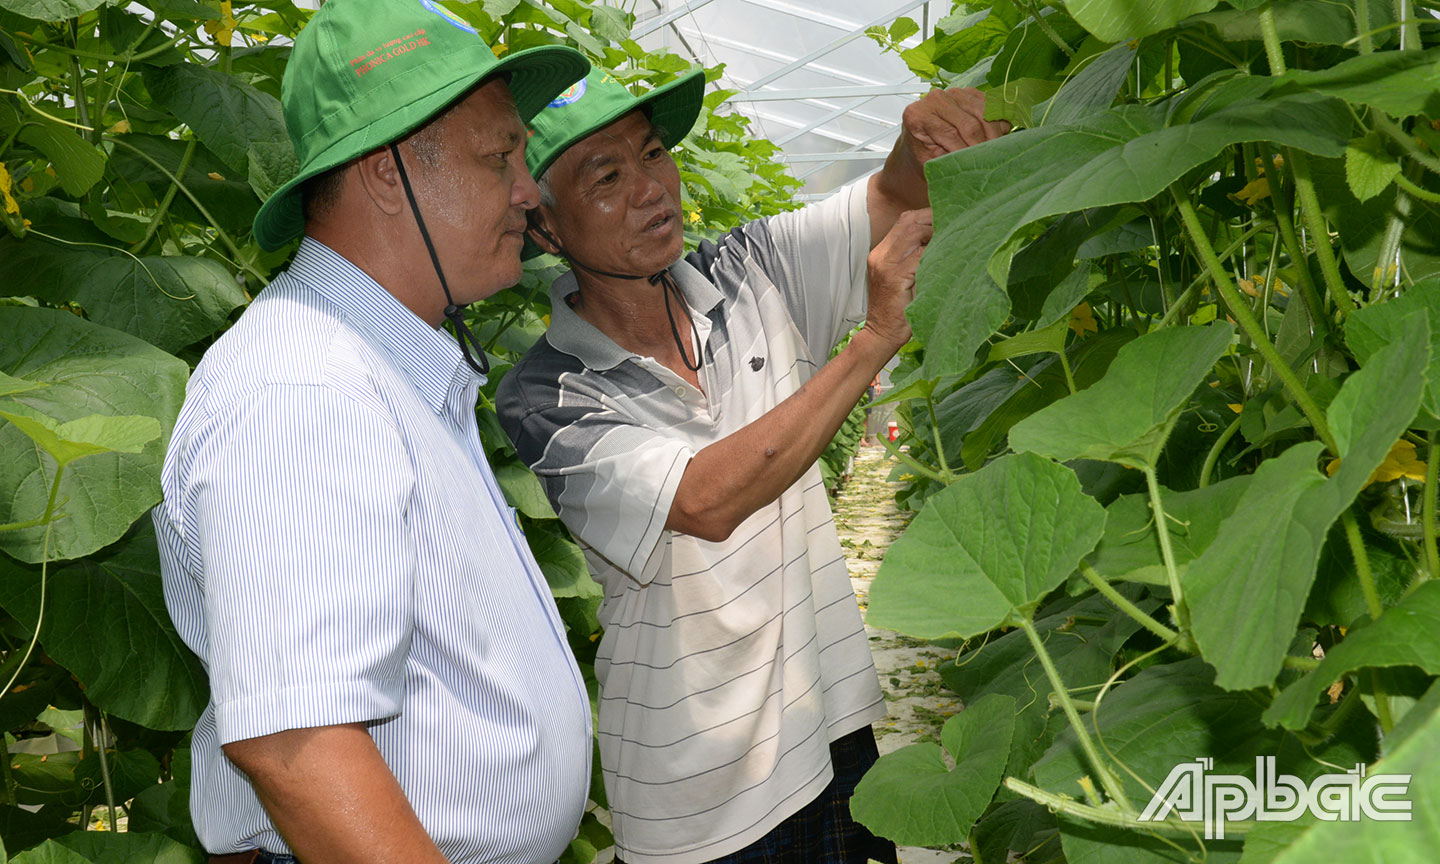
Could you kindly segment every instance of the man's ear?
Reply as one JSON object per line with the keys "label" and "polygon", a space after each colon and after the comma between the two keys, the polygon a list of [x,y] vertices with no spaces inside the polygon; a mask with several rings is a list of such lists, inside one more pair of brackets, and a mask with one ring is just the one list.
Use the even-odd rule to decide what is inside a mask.
{"label": "man's ear", "polygon": [[390,147],[384,145],[360,157],[357,161],[356,168],[361,186],[371,201],[383,212],[391,216],[400,215],[406,209],[405,195]]}
{"label": "man's ear", "polygon": [[550,254],[560,254],[560,248],[559,243],[552,229],[554,221],[547,207],[543,204],[527,213],[527,234],[533,242],[546,252]]}

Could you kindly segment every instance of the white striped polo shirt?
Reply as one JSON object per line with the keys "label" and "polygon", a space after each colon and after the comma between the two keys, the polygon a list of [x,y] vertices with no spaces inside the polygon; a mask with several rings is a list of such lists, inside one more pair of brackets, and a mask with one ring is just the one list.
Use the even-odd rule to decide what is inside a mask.
{"label": "white striped polo shirt", "polygon": [[547,335],[506,375],[498,396],[501,421],[524,460],[538,472],[558,513],[579,540],[605,596],[599,615],[605,630],[595,666],[601,685],[597,722],[602,763],[619,855],[632,864],[692,864],[733,852],[755,841],[817,796],[832,778],[828,743],[884,717],[885,707],[819,470],[813,466],[775,501],[751,515],[722,543],[662,530],[678,484],[692,454],[751,423],[799,389],[864,313],[869,229],[863,180],[818,205],[748,223],[672,267],[705,348],[701,392],[654,360],[629,353],[575,314],[563,300],[577,284],[569,273],[552,286],[553,316]]}
{"label": "white striped polo shirt", "polygon": [[154,508],[167,605],[183,640],[202,658],[210,677],[211,699],[194,732],[191,806],[197,832],[206,849],[218,854],[254,847],[289,853],[246,777],[222,754],[222,744],[290,729],[364,722],[429,835],[451,862],[553,863],[574,836],[587,797],[591,748],[589,701],[549,591],[483,456],[473,411],[481,379],[470,370],[453,339],[422,321],[345,258],[307,237],[290,267],[258,296],[233,327],[209,349],[193,375],[164,463],[162,504]]}

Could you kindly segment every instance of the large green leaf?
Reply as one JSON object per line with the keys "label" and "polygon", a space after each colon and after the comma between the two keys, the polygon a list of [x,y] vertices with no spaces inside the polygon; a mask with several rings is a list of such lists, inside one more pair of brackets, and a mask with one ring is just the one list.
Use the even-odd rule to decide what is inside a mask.
{"label": "large green leaf", "polygon": [[1120,44],[1089,59],[1082,69],[1071,78],[1040,112],[1044,124],[1063,124],[1081,120],[1112,105],[1134,63],[1136,51],[1132,44]]}
{"label": "large green leaf", "polygon": [[[1279,41],[1334,45],[1352,42],[1357,34],[1356,0],[1285,0],[1273,3],[1273,17]],[[1188,25],[1207,25],[1221,41],[1228,43],[1248,41],[1259,42],[1262,38],[1259,2],[1230,3],[1245,8],[1222,9],[1194,16],[1184,23]],[[1370,30],[1378,45],[1383,45],[1392,37],[1394,18],[1393,3],[1369,2]]]}
{"label": "large green leaf", "polygon": [[[1314,159],[1311,167],[1317,191],[1327,219],[1337,232],[1347,268],[1362,284],[1371,285],[1380,274],[1381,260],[1391,223],[1399,208],[1398,187],[1392,186],[1375,197],[1363,202],[1355,197],[1348,182],[1344,161],[1339,159]],[[1401,234],[1401,254],[1405,277],[1419,281],[1440,274],[1440,210],[1409,199],[1407,195],[1408,216]],[[1382,262],[1387,271],[1386,281],[1394,281],[1394,259]]]}
{"label": "large green leaf", "polygon": [[161,834],[118,833],[106,832],[77,832],[45,843],[10,859],[15,864],[203,864],[207,856],[198,849],[187,847]]}
{"label": "large green leaf", "polygon": [[1430,864],[1440,846],[1440,771],[1436,771],[1436,753],[1440,751],[1440,707],[1426,700],[1428,717],[1406,719],[1415,725],[1414,731],[1392,751],[1368,769],[1370,777],[1381,774],[1408,776],[1408,789],[1398,797],[1411,803],[1408,821],[1382,821],[1372,820],[1321,822],[1312,817],[1305,820],[1306,830],[1283,852],[1275,858],[1275,864],[1312,864],[1317,861],[1370,861],[1388,864]]}
{"label": "large green leaf", "polygon": [[1440,425],[1440,278],[1433,277],[1408,288],[1402,296],[1361,308],[1345,320],[1345,341],[1363,366],[1375,353],[1402,338],[1405,318],[1417,311],[1429,320],[1431,345],[1422,405],[1428,423]]}
{"label": "large green leaf", "polygon": [[1063,461],[1080,458],[1111,461],[1137,468],[1152,468],[1184,406],[1216,361],[1225,353],[1233,337],[1233,329],[1224,323],[1201,327],[1178,327],[1164,329],[1141,337],[1122,347],[1104,377],[1091,387],[1066,398],[1016,424],[1010,431],[1010,444],[1016,451],[1031,451]]}
{"label": "large green leaf", "polygon": [[[1089,559],[1092,566],[1109,580],[1125,580],[1157,585],[1167,585],[1166,573],[1147,493],[1139,493],[1120,497],[1107,508],[1108,516],[1104,535]],[[1223,521],[1232,514],[1251,480],[1250,475],[1241,475],[1201,489],[1182,492],[1162,491],[1163,506],[1167,516],[1172,547],[1176,562],[1182,568],[1199,555],[1213,542]]]}
{"label": "large green leaf", "polygon": [[138,337],[164,350],[175,352],[219,330],[233,310],[246,300],[233,275],[220,263],[200,256],[149,256],[137,258],[117,249],[62,245],[32,236],[22,241],[11,238],[0,239],[0,277],[14,293],[30,295],[53,303],[78,302],[91,320]]}
{"label": "large green leaf", "polygon": [[555,519],[557,516],[551,505],[539,480],[516,456],[494,466],[494,472],[497,482],[509,503],[527,517],[533,519]]}
{"label": "large green leaf", "polygon": [[525,528],[526,539],[546,578],[553,596],[559,598],[603,598],[603,590],[591,577],[582,551],[566,534],[560,522],[554,518],[528,521]]}
{"label": "large green leaf", "polygon": [[[0,343],[0,371],[49,386],[13,395],[13,400],[65,423],[91,414],[153,416],[167,433],[137,454],[110,453],[88,457],[68,467],[59,489],[64,518],[54,523],[50,554],[55,559],[77,558],[114,542],[160,498],[159,475],[168,433],[179,410],[189,370],[185,363],[136,338],[86,321],[64,311],[21,307],[0,307],[0,332],[8,334]],[[48,457],[17,428],[8,423],[0,425],[0,524],[38,518],[45,511],[55,467]],[[0,533],[0,549],[24,561],[37,562],[42,557],[43,527]]]}
{"label": "large green leaf", "polygon": [[1218,0],[1170,0],[1166,2],[1136,2],[1132,0],[1065,0],[1065,7],[1076,20],[1090,32],[1107,43],[1138,39],[1170,28],[1182,19],[1194,14],[1208,11],[1217,5]]}
{"label": "large green leaf", "polygon": [[38,122],[26,117],[28,121],[21,130],[17,139],[35,148],[52,163],[62,189],[70,195],[78,197],[89,191],[102,176],[106,162],[105,154],[80,136],[76,131],[57,123],[48,121]]}
{"label": "large green leaf", "polygon": [[1351,135],[1351,118],[1340,101],[1309,93],[1263,101],[1247,99],[1234,102],[1192,123],[1166,127],[1164,106],[1123,106],[1071,125],[1026,130],[928,162],[926,168],[935,209],[936,235],[919,267],[917,296],[907,312],[917,337],[926,344],[925,376],[963,373],[970,368],[977,348],[1006,320],[1010,301],[995,280],[1007,276],[1008,261],[989,262],[1019,229],[1047,217],[1094,207],[1150,200],[1195,166],[1205,163],[1233,143],[1262,140],[1332,156],[1340,156]]}
{"label": "large green leaf", "polygon": [[158,420],[152,417],[91,415],[63,423],[21,404],[9,401],[0,401],[0,416],[16,426],[58,463],[66,466],[78,459],[103,453],[140,453],[147,443],[159,437],[163,431]]}
{"label": "large green leaf", "polygon": [[1329,425],[1340,446],[1342,462],[1329,481],[1314,468],[1323,446],[1316,442],[1300,444],[1261,464],[1248,489],[1205,553],[1191,563],[1182,581],[1191,611],[1194,634],[1205,658],[1217,668],[1216,684],[1231,690],[1270,685],[1279,671],[1313,581],[1320,553],[1331,525],[1351,503],[1417,413],[1429,358],[1429,326],[1422,315],[1407,318],[1402,339],[1375,354],[1369,363],[1347,380],[1328,410]]}
{"label": "large green leaf", "polygon": [[1277,90],[1302,88],[1340,97],[1351,103],[1371,107],[1401,118],[1423,113],[1432,116],[1440,115],[1440,47],[1423,51],[1381,51],[1354,57],[1324,69],[1312,70],[1292,70],[1276,80]]}
{"label": "large green leaf", "polygon": [[79,16],[111,1],[109,0],[0,0],[0,8],[14,12],[25,17],[48,22],[56,22]]}
{"label": "large green leaf", "polygon": [[1264,715],[1266,724],[1298,729],[1305,726],[1320,694],[1341,677],[1363,667],[1415,666],[1433,674],[1440,674],[1440,582],[1426,582],[1395,606],[1385,611],[1378,620],[1349,632],[1343,641],[1328,652],[1318,667],[1284,689]]}
{"label": "large green leaf", "polygon": [[[131,134],[125,136],[125,141],[180,179],[221,228],[234,234],[246,234],[261,203],[244,174],[235,172],[207,148],[197,142],[176,140],[161,136]],[[170,186],[171,180],[152,163],[125,148],[116,148],[109,161],[109,174],[112,181],[111,191],[121,206],[138,210],[154,207]],[[171,214],[202,225],[205,220],[187,195],[177,194],[171,203]],[[192,142],[196,146],[187,170],[181,177],[179,169],[186,151]]]}
{"label": "large green leaf", "polygon": [[1100,505],[1082,492],[1078,478],[1069,469],[1030,453],[1001,458],[975,473],[963,476],[932,498],[903,535],[889,549],[871,591],[868,618],[873,625],[924,638],[968,637],[1029,616],[1035,604],[1073,572],[1080,558],[1093,549],[1103,531],[1105,514]]}
{"label": "large green leaf", "polygon": [[[994,693],[968,706],[946,722],[940,735],[944,749],[932,743],[913,744],[879,758],[856,787],[849,804],[853,818],[876,834],[905,845],[935,845],[962,842],[990,802],[1003,776],[1015,724],[1015,699]],[[946,764],[945,752],[953,759],[954,768]]]}
{"label": "large green leaf", "polygon": [[239,79],[212,68],[190,63],[160,68],[146,68],[143,73],[146,86],[157,103],[170,110],[190,127],[204,144],[241,176],[249,176],[249,148],[253,142],[269,142],[283,147],[289,141],[283,122],[279,100]]}
{"label": "large green leaf", "polygon": [[[39,638],[48,656],[65,667],[85,685],[87,697],[102,709],[123,719],[157,729],[185,729],[195,724],[208,698],[208,683],[199,663],[177,634],[165,606],[156,538],[147,518],[127,538],[95,555],[49,569],[44,620]],[[39,618],[40,568],[0,556],[0,606],[28,629]]]}

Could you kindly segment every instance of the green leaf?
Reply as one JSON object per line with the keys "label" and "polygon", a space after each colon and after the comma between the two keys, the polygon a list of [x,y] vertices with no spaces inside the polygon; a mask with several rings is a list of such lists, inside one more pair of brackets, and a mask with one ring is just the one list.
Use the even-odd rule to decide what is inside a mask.
{"label": "green leaf", "polygon": [[1136,51],[1130,44],[1121,44],[1089,58],[1082,69],[1065,83],[1060,90],[1039,113],[1040,122],[1047,124],[1065,124],[1081,120],[1112,105],[1134,64]]}
{"label": "green leaf", "polygon": [[1440,751],[1440,706],[1427,704],[1429,715],[1422,724],[1417,717],[1415,731],[1392,751],[1368,769],[1367,776],[1383,774],[1409,776],[1408,789],[1398,797],[1410,802],[1411,810],[1408,821],[1380,821],[1368,819],[1352,822],[1320,822],[1312,817],[1304,821],[1308,829],[1274,860],[1274,864],[1312,864],[1316,861],[1375,861],[1387,864],[1426,864],[1433,860],[1435,849],[1440,848],[1440,772],[1435,771],[1435,754]]}
{"label": "green leaf", "polygon": [[1353,194],[1362,203],[1380,194],[1393,182],[1402,169],[1399,162],[1385,150],[1384,144],[1378,133],[1371,133],[1364,137],[1356,139],[1345,149],[1345,160],[1347,181]]}
{"label": "green leaf", "polygon": [[986,91],[985,111],[984,118],[990,122],[1006,120],[1016,127],[1029,128],[1040,124],[1032,114],[1034,107],[1047,101],[1059,91],[1060,82],[1035,78],[1019,78],[1005,81],[1001,85]]}
{"label": "green leaf", "polygon": [[539,480],[517,457],[494,466],[495,477],[508,502],[528,518],[541,520],[558,518],[549,501]]}
{"label": "green leaf", "polygon": [[1315,577],[1318,560],[1330,527],[1350,504],[1415,415],[1425,381],[1430,339],[1424,316],[1412,315],[1404,322],[1404,339],[1375,354],[1369,363],[1347,380],[1329,408],[1328,419],[1341,451],[1341,465],[1329,481],[1314,469],[1323,447],[1317,441],[1300,444],[1261,464],[1231,517],[1225,521],[1211,546],[1187,568],[1183,583],[1191,612],[1194,635],[1203,655],[1217,670],[1216,683],[1229,690],[1269,685],[1278,674]]}
{"label": "green leaf", "polygon": [[[124,136],[125,142],[148,156],[180,179],[221,228],[238,236],[248,233],[254,216],[261,203],[248,178],[233,171],[218,157],[197,141],[188,170],[180,176],[179,168],[190,142],[155,136],[131,133]],[[148,161],[123,147],[117,147],[111,156],[108,167],[111,192],[120,208],[141,211],[155,207],[170,185],[170,179]],[[177,193],[169,210],[175,217],[204,225],[204,219],[186,194]],[[252,145],[251,175],[257,171],[255,151],[269,144],[260,142]]]}
{"label": "green leaf", "polygon": [[[1156,585],[1167,585],[1167,577],[1147,493],[1121,496],[1106,509],[1108,514],[1104,536],[1088,559],[1095,570],[1110,580],[1133,581]],[[1199,555],[1213,542],[1223,521],[1232,514],[1251,479],[1249,475],[1242,475],[1199,489],[1182,492],[1162,490],[1163,502],[1176,563],[1182,568]]]}
{"label": "green leaf", "polygon": [[1116,42],[1135,39],[1168,29],[1184,18],[1193,14],[1205,12],[1215,7],[1219,0],[1171,0],[1167,2],[1135,2],[1131,0],[1065,0],[1065,7],[1078,23],[1103,41]]}
{"label": "green leaf", "polygon": [[[1017,629],[1000,636],[993,636],[938,668],[944,683],[969,705],[991,694],[1004,694],[1016,699],[1015,733],[1005,771],[1008,776],[1029,777],[1032,764],[1046,751],[1064,722],[1051,696],[1053,690],[1047,677],[1038,669],[1035,654],[1025,634]],[[1115,668],[1115,654],[1141,626],[1128,615],[1118,614],[1107,599],[1093,593],[1079,598],[1061,595],[1037,610],[1034,624],[1065,684],[1071,688],[1093,688],[1103,684]],[[1160,606],[1160,600],[1144,596],[1141,586],[1119,586],[1119,591],[1149,614]]]}
{"label": "green leaf", "polygon": [[553,596],[559,598],[594,598],[603,597],[603,590],[590,576],[583,552],[564,532],[563,526],[555,518],[526,523],[525,534],[531,550],[546,577]]}
{"label": "green leaf", "polygon": [[46,386],[42,383],[29,381],[0,372],[0,396],[8,396],[16,393],[20,393]]}
{"label": "green leaf", "polygon": [[[114,542],[160,498],[159,476],[169,429],[177,416],[189,371],[187,364],[136,338],[85,321],[67,312],[27,307],[0,307],[0,332],[8,334],[0,343],[0,371],[49,386],[14,395],[13,400],[64,423],[94,414],[155,416],[166,433],[136,454],[108,453],[85,458],[67,468],[59,491],[66,517],[52,524],[51,556],[56,559],[77,558]],[[53,469],[41,451],[15,426],[0,424],[0,524],[38,518],[45,511]],[[0,533],[0,549],[24,561],[37,562],[41,558],[44,527]]]}
{"label": "green leaf", "polygon": [[128,831],[140,833],[162,833],[184,845],[199,848],[201,844],[195,834],[189,807],[192,757],[188,741],[175,748],[170,765],[172,779],[151,786],[136,796],[127,808],[129,816]]}
{"label": "green leaf", "polygon": [[71,196],[78,197],[89,191],[102,177],[106,162],[105,154],[87,141],[75,130],[52,121],[28,119],[18,136],[18,140],[33,147],[45,156],[53,165],[62,189]]}
{"label": "green leaf", "polygon": [[85,831],[72,834],[45,843],[11,859],[14,864],[204,864],[207,856],[198,849],[186,847],[163,835],[153,834],[98,832]]}
{"label": "green leaf", "polygon": [[897,42],[902,41],[920,32],[920,27],[913,19],[905,17],[899,17],[891,25],[888,32],[889,38]]}
{"label": "green leaf", "polygon": [[147,67],[142,73],[146,87],[156,102],[172,112],[190,127],[198,138],[238,174],[248,176],[249,152],[252,145],[261,142],[283,147],[289,140],[283,122],[279,100],[256,89],[239,78],[227,75],[216,69],[191,63],[159,68]]}
{"label": "green leaf", "polygon": [[1028,616],[1035,604],[1073,572],[1080,558],[1092,550],[1104,530],[1104,508],[1083,493],[1078,479],[1071,470],[1030,453],[1001,458],[973,474],[965,475],[931,498],[903,535],[889,548],[871,591],[868,619],[872,625],[923,638],[969,637]]}
{"label": "green leaf", "polygon": [[1320,694],[1334,682],[1357,669],[1402,666],[1414,666],[1433,674],[1440,674],[1440,582],[1426,582],[1371,624],[1351,630],[1341,642],[1330,650],[1317,668],[1284,689],[1263,716],[1267,724],[1298,730],[1305,726]]}
{"label": "green leaf", "polygon": [[[970,705],[945,723],[941,735],[944,750],[932,743],[913,744],[879,758],[856,787],[850,805],[853,818],[876,834],[904,845],[935,845],[962,842],[990,802],[1003,775],[1015,722],[1015,699],[993,694]],[[954,760],[954,768],[946,764],[945,753]]]}
{"label": "green leaf", "polygon": [[[85,686],[88,699],[115,716],[156,729],[187,729],[196,722],[208,699],[208,685],[201,665],[177,634],[165,606],[156,538],[147,518],[122,541],[97,554],[49,569],[45,615],[39,639],[49,657],[73,673]],[[0,555],[0,605],[28,629],[39,618],[39,566],[20,564]]]}
{"label": "green leaf", "polygon": [[10,421],[61,465],[67,466],[76,459],[103,453],[139,453],[147,443],[161,436],[162,430],[159,421],[152,417],[91,415],[64,423],[19,403],[4,401],[0,403],[0,417]]}
{"label": "green leaf", "polygon": [[[935,208],[936,233],[917,272],[917,297],[906,312],[918,339],[926,345],[924,375],[962,374],[971,368],[976,350],[1006,320],[1010,301],[991,274],[991,260],[1017,231],[1043,218],[1100,206],[1150,200],[1191,169],[1206,162],[1234,143],[1262,140],[1336,157],[1351,137],[1352,120],[1340,102],[1311,94],[1278,100],[1234,102],[1191,123],[1166,127],[1162,107],[1125,105],[1072,125],[1025,130],[927,162],[926,171]],[[1009,262],[1001,258],[996,268],[1003,278]]]}
{"label": "green leaf", "polygon": [[62,245],[32,236],[22,241],[7,237],[0,240],[0,278],[19,292],[53,303],[78,302],[92,321],[133,335],[173,353],[208,336],[224,325],[232,311],[246,300],[233,275],[221,264],[201,256],[148,256],[137,258],[113,248]]}
{"label": "green leaf", "polygon": [[970,849],[977,864],[1006,864],[1012,851],[1029,857],[1016,860],[1054,861],[1057,853],[1058,834],[1055,817],[1048,809],[1031,801],[1022,799],[1003,802],[989,809],[974,829],[970,838]]}
{"label": "green leaf", "polygon": [[[1326,45],[1339,45],[1354,41],[1357,25],[1354,0],[1287,0],[1273,4],[1273,17],[1280,42],[1296,42]],[[1208,26],[1222,42],[1261,42],[1260,2],[1233,3],[1228,4],[1241,8],[1216,11],[1193,16],[1185,24]],[[1377,44],[1383,45],[1394,29],[1393,4],[1384,2],[1370,2],[1370,29],[1377,39]]]}
{"label": "green leaf", "polygon": [[[1385,266],[1384,284],[1396,284],[1394,258],[1379,261],[1399,205],[1400,189],[1393,185],[1364,203],[1355,198],[1349,187],[1344,161],[1339,159],[1314,159],[1311,166],[1317,192],[1327,219],[1338,233],[1346,267],[1362,284],[1369,285],[1381,278],[1380,267]],[[1440,235],[1440,212],[1436,208],[1412,203],[1408,218],[1403,220],[1401,243],[1404,276],[1417,282],[1440,274],[1440,250],[1433,239]]]}
{"label": "green leaf", "polygon": [[268,199],[278,188],[299,173],[299,164],[292,143],[287,140],[282,142],[272,141],[254,141],[246,148],[249,167],[247,179],[252,190],[260,200]]}
{"label": "green leaf", "polygon": [[1105,376],[1089,388],[1064,399],[1016,424],[1010,431],[1010,445],[1018,451],[1031,451],[1063,461],[1080,458],[1111,461],[1137,468],[1154,468],[1164,443],[1186,403],[1217,360],[1226,352],[1234,333],[1228,325],[1217,324],[1204,327],[1173,327],[1147,334],[1122,347]]}
{"label": "green leaf", "polygon": [[1431,425],[1440,424],[1440,278],[1432,277],[1409,287],[1400,297],[1387,299],[1358,310],[1345,320],[1345,341],[1363,366],[1379,351],[1404,337],[1404,319],[1419,311],[1429,322],[1431,344],[1422,407]]}
{"label": "green leaf", "polygon": [[1340,97],[1353,104],[1374,108],[1400,118],[1419,114],[1440,115],[1440,47],[1422,51],[1379,51],[1353,57],[1323,69],[1309,70],[1292,70],[1276,80],[1275,87],[1279,92],[1300,88]]}
{"label": "green leaf", "polygon": [[110,0],[0,0],[0,9],[4,9],[26,17],[47,22],[57,22],[76,17],[93,10],[104,4]]}

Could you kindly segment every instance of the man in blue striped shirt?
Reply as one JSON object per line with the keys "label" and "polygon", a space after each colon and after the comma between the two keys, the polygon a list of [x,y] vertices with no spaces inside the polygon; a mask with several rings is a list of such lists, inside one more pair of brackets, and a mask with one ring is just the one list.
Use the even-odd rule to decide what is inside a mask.
{"label": "man in blue striped shirt", "polygon": [[431,0],[331,0],[298,36],[285,78],[282,104],[302,168],[257,214],[255,236],[269,249],[305,235],[289,269],[268,286],[197,367],[166,456],[163,503],[155,509],[167,603],[181,636],[206,664],[211,700],[195,730],[191,808],[198,835],[215,861],[553,863],[574,835],[588,791],[591,732],[588,698],[543,577],[484,459],[472,411],[486,368],[479,346],[459,346],[437,328],[447,316],[466,337],[460,309],[517,281],[526,212],[539,195],[524,163],[524,122],[589,65],[566,48],[536,49],[497,59],[470,25]]}

